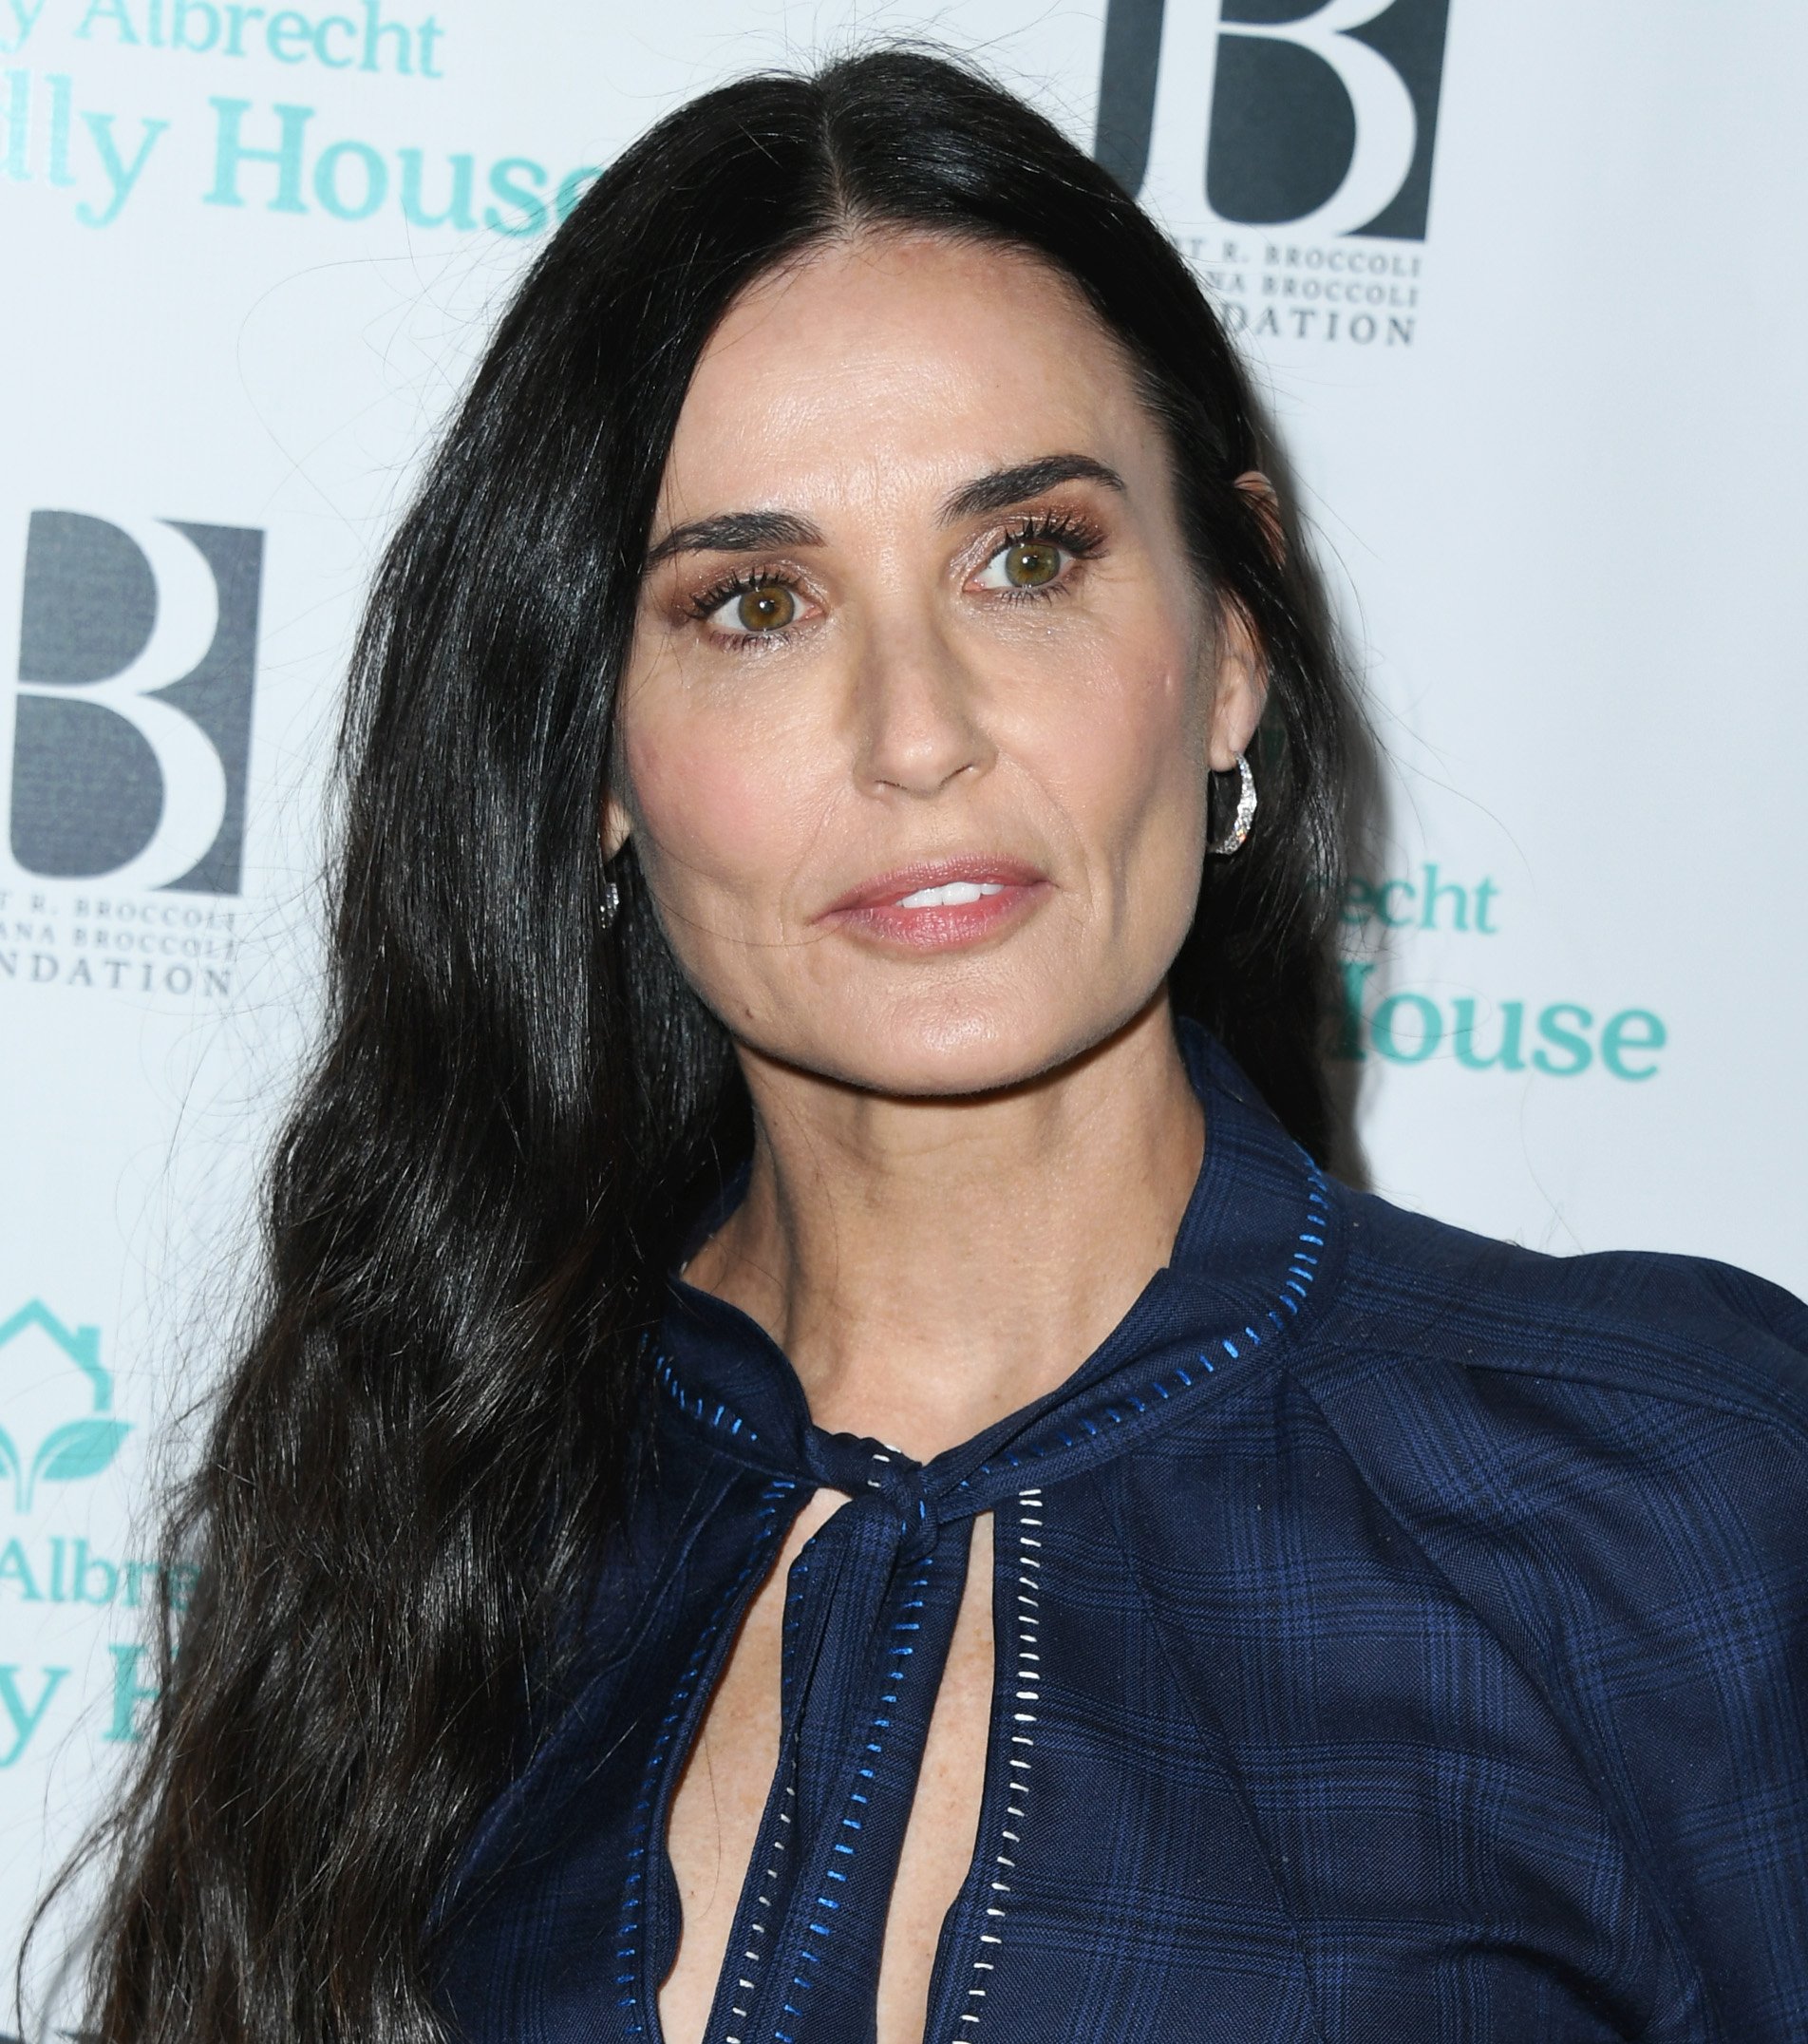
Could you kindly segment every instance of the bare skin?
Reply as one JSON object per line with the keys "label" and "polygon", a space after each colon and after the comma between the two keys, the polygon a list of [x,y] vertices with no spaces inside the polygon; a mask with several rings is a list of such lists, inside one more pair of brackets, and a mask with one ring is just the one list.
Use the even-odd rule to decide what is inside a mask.
{"label": "bare skin", "polygon": [[[671,2044],[702,2035],[779,1751],[778,1697],[785,1575],[810,1535],[845,1499],[823,1490],[806,1507],[742,1628],[729,1666],[716,1691],[671,1813],[667,1839],[682,1902],[684,1939],[679,1962],[659,1997],[662,2030]],[[880,1975],[879,2035],[883,2039],[921,2037],[932,1962],[943,1917],[954,1900],[973,1856],[991,1696],[993,1648],[990,1600],[991,1517],[987,1513],[974,1525],[966,1587],[933,1716],[888,1917]]]}
{"label": "bare skin", "polygon": [[[634,845],[680,965],[733,1037],[756,1115],[749,1193],[687,1275],[753,1315],[790,1355],[819,1425],[882,1439],[925,1461],[1058,1386],[1108,1333],[1168,1256],[1206,1138],[1174,1036],[1164,979],[1192,917],[1204,844],[1207,774],[1248,747],[1262,709],[1261,662],[1234,616],[1218,615],[1185,556],[1165,445],[1117,348],[1064,280],[1032,259],[921,236],[868,235],[825,247],[743,294],[705,350],[683,410],[665,479],[620,713],[620,774],[605,813],[605,846]],[[668,1841],[685,1911],[679,1956],[658,2003],[668,2044],[701,2037],[778,1751],[780,1616],[789,1561],[841,1499],[819,1492],[746,1618],[675,1797]],[[895,1890],[877,1991],[879,2044],[921,2039],[940,1921],[971,1864],[992,1687],[989,1524],[982,1524]]]}

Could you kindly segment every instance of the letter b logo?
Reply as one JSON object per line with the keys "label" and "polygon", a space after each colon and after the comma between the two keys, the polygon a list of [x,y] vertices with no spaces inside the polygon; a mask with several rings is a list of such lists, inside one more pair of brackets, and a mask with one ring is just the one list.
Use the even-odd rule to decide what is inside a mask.
{"label": "letter b logo", "polygon": [[51,879],[109,878],[115,885],[231,895],[240,886],[263,534],[253,530],[149,520],[133,531],[82,513],[38,510],[30,514],[26,551],[9,831],[11,857],[28,872]]}
{"label": "letter b logo", "polygon": [[1299,233],[1424,239],[1449,0],[1109,0],[1094,155],[1101,163],[1177,227],[1205,218],[1240,225],[1290,227]]}

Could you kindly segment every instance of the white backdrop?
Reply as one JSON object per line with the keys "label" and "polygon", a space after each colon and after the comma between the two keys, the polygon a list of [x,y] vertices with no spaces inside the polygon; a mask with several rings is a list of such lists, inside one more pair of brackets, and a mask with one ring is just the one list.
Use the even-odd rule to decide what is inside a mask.
{"label": "white backdrop", "polygon": [[[1709,1253],[1808,1290],[1796,1164],[1808,1130],[1799,777],[1808,741],[1801,634],[1803,261],[1808,13],[1783,0],[1654,8],[1612,0],[1118,0],[1106,125],[1239,330],[1280,428],[1389,755],[1387,816],[1347,900],[1351,1072],[1377,1189],[1452,1220],[1562,1252],[1623,1244]],[[310,1021],[322,751],[361,585],[419,457],[511,280],[594,171],[669,105],[727,74],[906,28],[974,50],[1092,147],[1105,56],[1104,0],[877,10],[704,0],[667,12],[584,0],[325,0],[268,9],[199,0],[0,0],[0,1028],[6,1139],[0,1186],[0,1956],[10,1958],[31,1894],[130,1750],[144,1675],[136,1632],[158,1566],[143,1500],[227,1329],[255,1157]]]}

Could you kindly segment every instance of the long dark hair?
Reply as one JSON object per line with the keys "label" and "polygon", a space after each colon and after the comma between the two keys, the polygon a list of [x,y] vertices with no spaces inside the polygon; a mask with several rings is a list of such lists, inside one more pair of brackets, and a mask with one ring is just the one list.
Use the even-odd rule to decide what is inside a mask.
{"label": "long dark hair", "polygon": [[[1207,584],[1254,626],[1272,681],[1255,833],[1235,859],[1211,861],[1172,993],[1226,1042],[1300,1141],[1322,1152],[1328,1116],[1318,1063],[1338,828],[1343,700],[1297,558],[1282,558],[1234,478],[1263,457],[1245,375],[1180,256],[1109,177],[1022,102],[956,62],[889,47],[800,76],[754,76],[704,95],[663,121],[599,180],[521,284],[377,575],[350,674],[325,1040],[269,1174],[267,1293],[168,1539],[200,1566],[191,1609],[164,1621],[160,1694],[133,1789],[105,1839],[115,1870],[94,1964],[92,2023],[110,2044],[265,2044],[433,2037],[430,1922],[436,1890],[556,1683],[561,1625],[623,1509],[665,1260],[700,1180],[747,1140],[747,1105],[725,1034],[679,976],[631,849],[605,874],[598,830],[613,710],[661,471],[694,363],[725,308],[749,281],[811,242],[867,225],[937,230],[1030,251],[1071,277],[1124,348],[1172,448],[1189,541]],[[621,890],[612,923],[597,913],[608,878]]]}

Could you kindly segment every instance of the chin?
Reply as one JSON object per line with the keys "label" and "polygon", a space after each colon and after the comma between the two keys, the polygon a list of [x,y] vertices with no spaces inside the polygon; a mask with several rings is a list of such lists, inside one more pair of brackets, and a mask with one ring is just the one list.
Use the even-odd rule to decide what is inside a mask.
{"label": "chin", "polygon": [[867,1091],[902,1097],[951,1098],[1000,1091],[1027,1082],[1083,1053],[1111,1031],[1111,1018],[1102,1018],[1091,1028],[1085,1018],[1043,1011],[1026,1015],[1018,1005],[936,1003],[924,1013],[898,1010],[838,1033],[821,1069]]}

